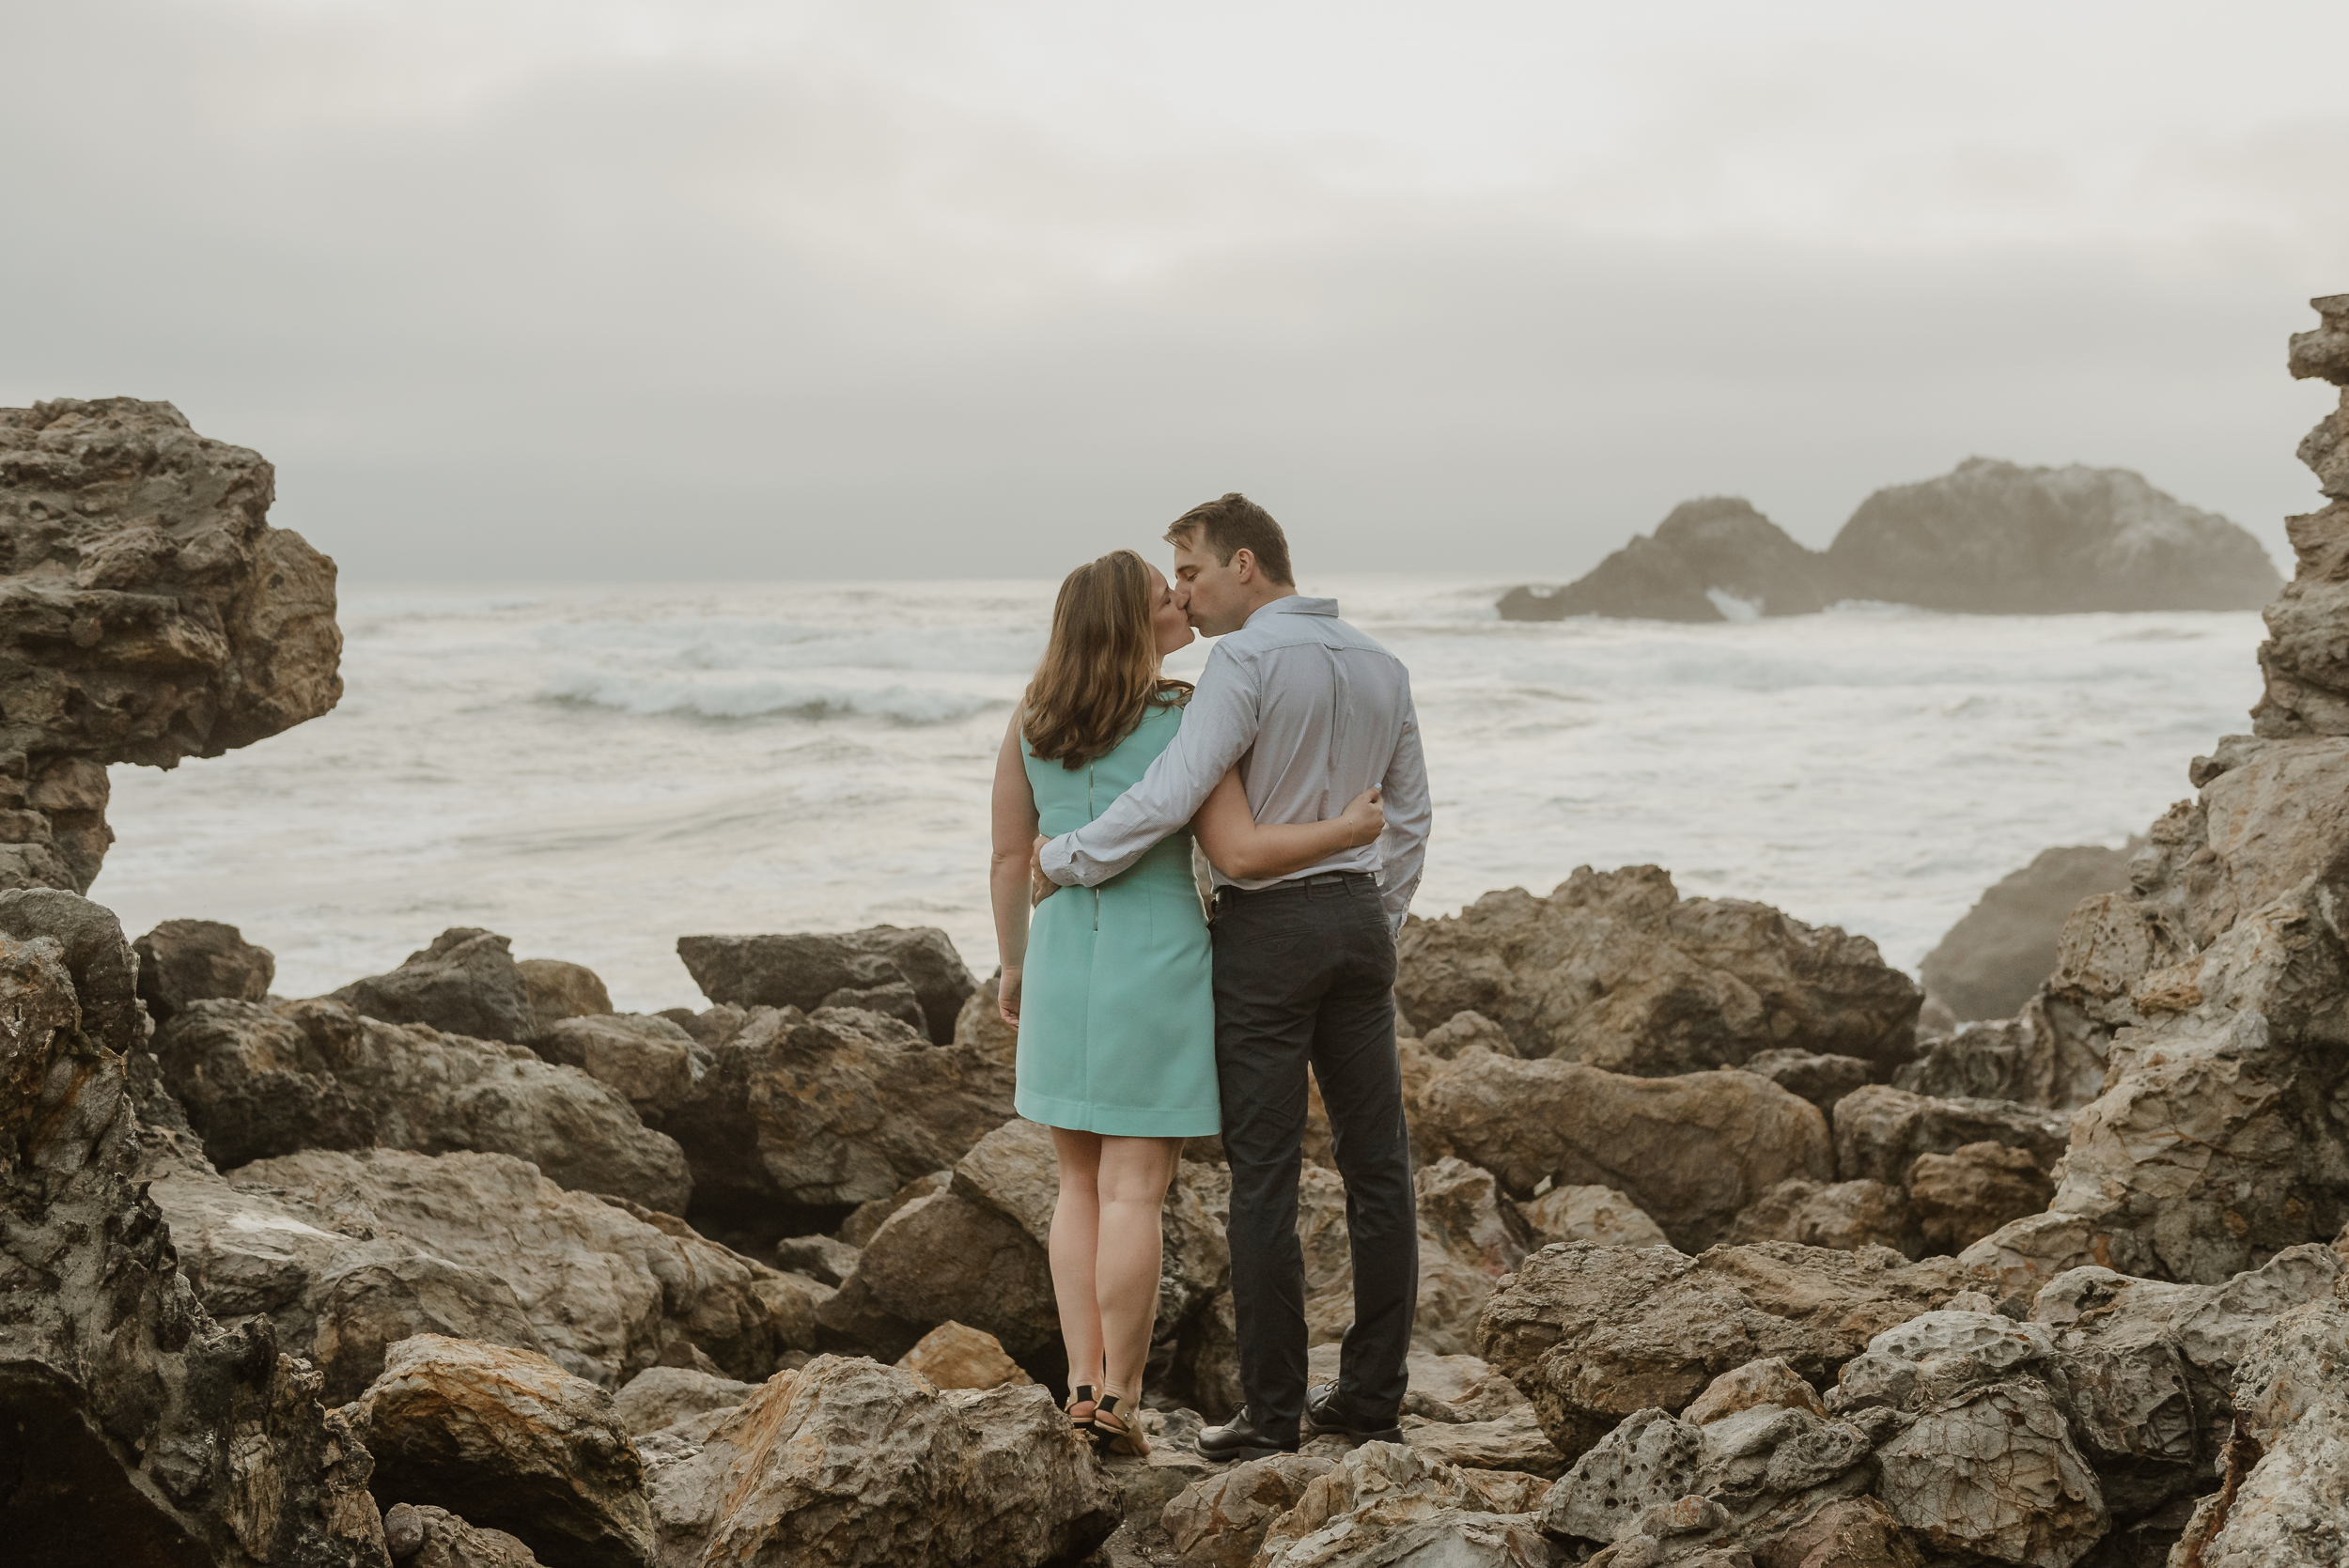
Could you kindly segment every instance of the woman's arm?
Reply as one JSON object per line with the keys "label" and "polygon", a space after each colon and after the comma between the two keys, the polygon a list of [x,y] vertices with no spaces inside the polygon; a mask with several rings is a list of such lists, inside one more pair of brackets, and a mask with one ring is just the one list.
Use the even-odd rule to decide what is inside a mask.
{"label": "woman's arm", "polygon": [[1019,734],[1020,714],[1016,710],[998,755],[991,800],[990,897],[1003,970],[999,991],[999,1012],[1006,1023],[1018,1026],[1020,978],[1028,935],[1030,862],[1038,822],[1033,789],[1024,768]]}
{"label": "woman's arm", "polygon": [[1379,789],[1373,787],[1355,798],[1342,815],[1311,824],[1257,824],[1235,768],[1228,769],[1190,825],[1209,861],[1227,877],[1244,881],[1279,877],[1302,869],[1343,849],[1375,842],[1385,827]]}

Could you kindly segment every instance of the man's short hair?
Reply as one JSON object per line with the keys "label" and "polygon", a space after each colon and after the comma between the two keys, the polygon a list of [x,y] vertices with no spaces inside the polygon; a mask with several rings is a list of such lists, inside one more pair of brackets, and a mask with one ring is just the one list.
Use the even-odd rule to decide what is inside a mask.
{"label": "man's short hair", "polygon": [[1220,564],[1228,566],[1238,549],[1248,549],[1268,582],[1293,586],[1294,579],[1285,536],[1278,523],[1266,510],[1240,492],[1233,491],[1191,508],[1171,524],[1164,536],[1167,542],[1187,547],[1194,532],[1202,536],[1205,548],[1215,555]]}

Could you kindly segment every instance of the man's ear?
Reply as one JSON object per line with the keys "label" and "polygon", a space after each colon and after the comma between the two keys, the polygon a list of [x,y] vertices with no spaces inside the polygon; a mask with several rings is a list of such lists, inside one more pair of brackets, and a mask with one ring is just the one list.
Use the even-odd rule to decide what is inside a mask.
{"label": "man's ear", "polygon": [[1256,573],[1256,562],[1252,551],[1244,546],[1235,551],[1229,564],[1239,582],[1244,585],[1254,582]]}

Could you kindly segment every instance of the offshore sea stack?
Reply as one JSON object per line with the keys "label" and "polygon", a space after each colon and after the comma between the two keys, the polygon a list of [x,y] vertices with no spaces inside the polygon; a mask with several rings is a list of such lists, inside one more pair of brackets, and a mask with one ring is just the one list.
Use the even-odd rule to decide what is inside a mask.
{"label": "offshore sea stack", "polygon": [[1498,602],[1503,619],[1543,620],[1583,614],[1702,622],[1807,613],[1842,600],[1873,600],[1977,613],[2255,609],[2273,597],[2281,582],[2256,539],[2228,520],[2178,502],[2130,470],[2034,467],[1974,457],[1941,477],[1881,489],[1865,499],[1825,552],[1807,550],[1740,498],[1713,498],[1683,504],[1650,536],[1641,536],[1563,589],[1514,588]]}
{"label": "offshore sea stack", "polygon": [[122,398],[64,399],[0,411],[0,886],[88,890],[114,836],[104,818],[111,762],[173,768],[185,756],[216,756],[329,711],[341,696],[334,564],[292,532],[267,525],[275,471],[255,452],[197,435],[171,404]]}

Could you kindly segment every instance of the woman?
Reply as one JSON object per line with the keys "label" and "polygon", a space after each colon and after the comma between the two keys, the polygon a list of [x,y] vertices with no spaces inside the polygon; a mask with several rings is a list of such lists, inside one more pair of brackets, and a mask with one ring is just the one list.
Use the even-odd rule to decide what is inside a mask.
{"label": "woman", "polygon": [[1161,660],[1194,640],[1185,611],[1160,574],[1131,551],[1120,550],[1070,572],[1059,591],[1048,648],[1003,741],[993,786],[991,893],[1003,967],[999,1007],[1018,1032],[1016,1109],[1052,1129],[1061,1179],[1049,1251],[1069,1369],[1071,1423],[1110,1452],[1147,1452],[1133,1417],[1152,1332],[1160,1266],[1159,1211],[1185,1139],[1220,1131],[1210,948],[1190,860],[1191,836],[1227,877],[1277,877],[1377,837],[1384,825],[1375,788],[1357,798],[1342,816],[1311,825],[1256,825],[1235,768],[1191,822],[1098,889],[1072,889],[1030,911],[1030,857],[1035,841],[1086,825],[1137,781],[1177,732],[1190,685],[1161,676]]}

